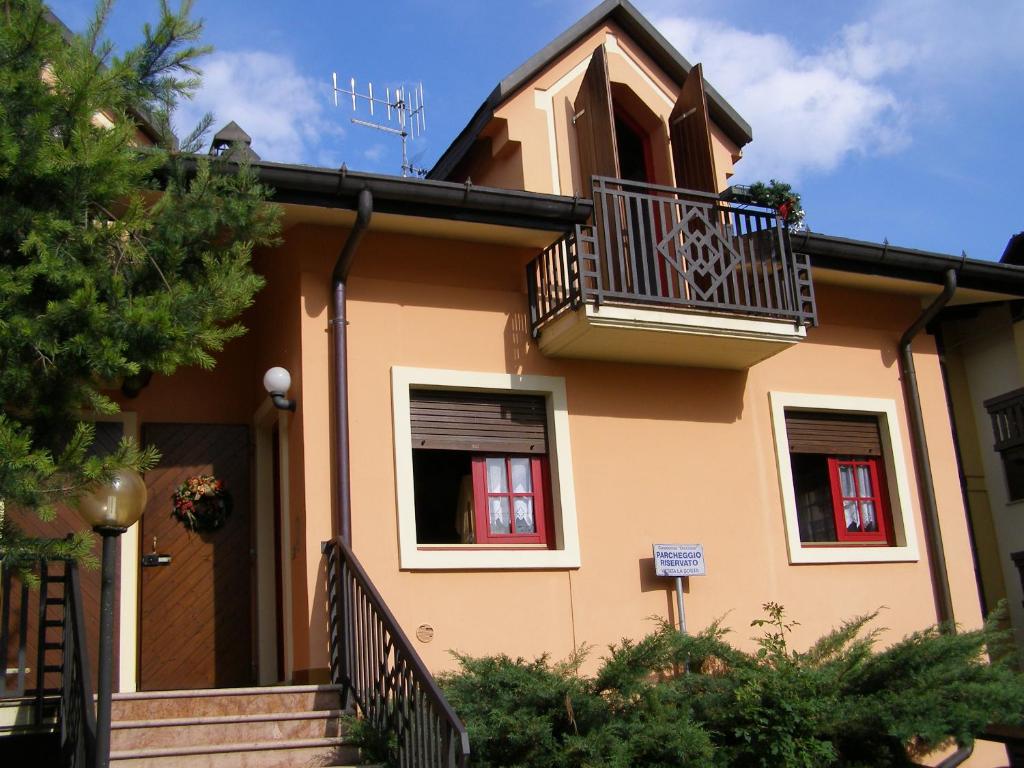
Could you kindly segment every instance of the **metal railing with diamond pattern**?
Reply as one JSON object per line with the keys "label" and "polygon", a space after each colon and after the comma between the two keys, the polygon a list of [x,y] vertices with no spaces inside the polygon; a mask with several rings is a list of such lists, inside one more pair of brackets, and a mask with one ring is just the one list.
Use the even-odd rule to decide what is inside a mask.
{"label": "metal railing with diamond pattern", "polygon": [[796,324],[813,325],[818,322],[808,257],[792,252],[788,232],[776,212],[769,209],[726,202],[715,196],[689,190],[594,176],[594,224],[578,227],[529,263],[527,270],[532,332],[537,336],[543,325],[566,310],[588,302],[599,307],[602,303],[711,311],[736,315],[790,320]]}

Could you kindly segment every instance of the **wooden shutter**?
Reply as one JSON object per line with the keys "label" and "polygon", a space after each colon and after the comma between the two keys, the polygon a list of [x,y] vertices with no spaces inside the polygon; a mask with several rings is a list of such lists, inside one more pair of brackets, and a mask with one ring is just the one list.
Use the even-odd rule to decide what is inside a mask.
{"label": "wooden shutter", "polygon": [[712,148],[710,123],[703,83],[702,65],[698,63],[692,67],[684,83],[679,97],[669,117],[669,127],[676,183],[678,187],[717,194],[717,177]]}
{"label": "wooden shutter", "polygon": [[546,408],[544,396],[518,395],[501,392],[462,392],[427,390],[411,390],[410,395],[412,445],[414,449],[420,448],[482,452],[543,454],[547,453],[546,434]]}
{"label": "wooden shutter", "polygon": [[591,193],[591,177],[595,175],[616,178],[620,177],[612,100],[605,49],[602,44],[595,49],[574,104],[575,124],[581,189],[576,191],[583,196]]}
{"label": "wooden shutter", "polygon": [[833,414],[795,411],[786,413],[787,436],[790,453],[808,453],[844,456],[882,456],[878,417],[852,414]]}

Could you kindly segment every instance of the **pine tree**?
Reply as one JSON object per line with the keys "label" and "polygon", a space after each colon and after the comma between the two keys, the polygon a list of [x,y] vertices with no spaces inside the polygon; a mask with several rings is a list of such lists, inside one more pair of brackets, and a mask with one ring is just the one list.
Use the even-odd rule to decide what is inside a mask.
{"label": "pine tree", "polygon": [[[274,242],[279,216],[249,168],[209,158],[185,164],[212,120],[208,115],[178,149],[169,127],[175,105],[198,87],[201,24],[189,19],[190,0],[174,12],[161,0],[159,22],[144,27],[140,44],[120,55],[101,37],[112,1],[101,0],[87,33],[70,35],[37,0],[0,0],[0,501],[0,558],[14,558],[39,549],[19,536],[9,519],[14,508],[49,517],[58,503],[71,504],[86,489],[121,465],[144,471],[157,461],[156,453],[125,440],[111,456],[89,456],[93,433],[86,414],[111,414],[119,408],[104,392],[134,378],[171,374],[181,366],[213,367],[215,353],[245,330],[236,320],[263,284],[249,266],[252,248]],[[154,147],[139,141],[139,115],[145,115],[159,137]],[[72,556],[86,553],[90,542],[84,537],[56,549]]]}

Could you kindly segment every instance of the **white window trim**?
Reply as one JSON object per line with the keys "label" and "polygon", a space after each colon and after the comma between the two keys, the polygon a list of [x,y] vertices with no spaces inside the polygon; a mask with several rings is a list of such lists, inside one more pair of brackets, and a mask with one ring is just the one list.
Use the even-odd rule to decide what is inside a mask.
{"label": "white window trim", "polygon": [[[896,402],[888,399],[776,392],[769,393],[789,558],[791,564],[855,563],[878,562],[914,562],[920,559],[914,511],[911,502],[910,485],[899,427]],[[797,410],[863,414],[877,416],[883,449],[890,505],[896,545],[883,545],[830,546],[803,544],[800,539],[796,503],[785,416],[786,408]]]}
{"label": "white window trim", "polygon": [[[401,569],[531,569],[576,568],[580,567],[580,553],[571,458],[565,380],[558,377],[399,367],[392,367],[392,389],[400,563]],[[410,388],[444,389],[478,391],[497,390],[544,396],[547,408],[548,453],[551,473],[554,531],[554,549],[440,549],[417,545],[410,412]]]}

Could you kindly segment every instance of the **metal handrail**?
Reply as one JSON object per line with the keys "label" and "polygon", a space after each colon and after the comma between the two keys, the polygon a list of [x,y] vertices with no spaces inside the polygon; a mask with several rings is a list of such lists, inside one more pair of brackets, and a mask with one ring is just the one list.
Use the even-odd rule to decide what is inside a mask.
{"label": "metal handrail", "polygon": [[327,560],[331,681],[341,686],[345,705],[354,702],[362,716],[387,742],[392,736],[400,768],[466,768],[469,763],[470,748],[467,731],[348,544],[340,537],[323,545]]}
{"label": "metal handrail", "polygon": [[[57,705],[57,725],[63,765],[69,768],[86,768],[94,764],[96,723],[77,562],[60,559],[40,558],[31,562],[8,563],[0,560],[0,652],[3,662],[0,678],[0,698],[30,698],[36,726],[43,727],[45,713],[52,703]],[[16,666],[11,676],[7,667],[12,649],[16,654]],[[29,666],[29,638],[35,642],[33,668]],[[31,588],[25,575],[30,572],[38,578],[38,588]],[[53,596],[54,586],[63,584],[63,596]],[[61,632],[59,643],[52,639],[48,630]],[[14,677],[14,686],[7,686],[7,676]]]}
{"label": "metal handrail", "polygon": [[65,768],[87,768],[95,763],[96,717],[87,647],[78,566],[76,562],[66,561],[65,569],[64,614],[63,618],[64,648],[60,718],[61,751]]}
{"label": "metal handrail", "polygon": [[531,328],[535,337],[547,322],[582,303],[652,306],[667,309],[699,310],[745,316],[788,320],[801,325],[817,323],[814,294],[808,258],[793,251],[786,227],[775,210],[728,202],[708,193],[597,176],[593,178],[594,215],[591,225],[579,226],[530,262],[527,267]]}

